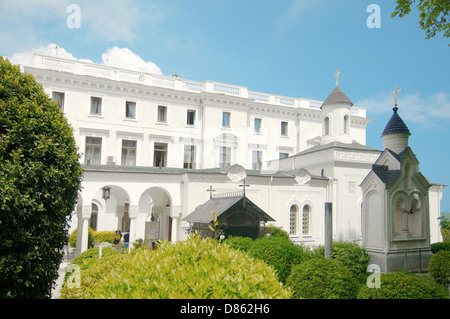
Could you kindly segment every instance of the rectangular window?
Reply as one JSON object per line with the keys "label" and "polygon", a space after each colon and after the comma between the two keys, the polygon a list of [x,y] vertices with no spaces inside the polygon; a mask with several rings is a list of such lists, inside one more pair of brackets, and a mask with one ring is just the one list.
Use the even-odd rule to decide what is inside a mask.
{"label": "rectangular window", "polygon": [[254,132],[256,133],[260,133],[261,131],[261,119],[259,118],[255,118],[254,121]]}
{"label": "rectangular window", "polygon": [[126,108],[125,113],[127,119],[135,119],[136,117],[136,102],[128,102],[127,100],[126,104]]}
{"label": "rectangular window", "polygon": [[231,164],[231,148],[229,147],[220,147],[219,160],[219,168],[225,168],[230,166]]}
{"label": "rectangular window", "polygon": [[102,98],[96,97],[91,97],[90,104],[90,114],[93,115],[101,115],[102,113]]}
{"label": "rectangular window", "polygon": [[101,154],[102,142],[102,138],[90,137],[86,137],[85,158],[85,163],[86,165],[95,164],[101,164]]}
{"label": "rectangular window", "polygon": [[195,125],[195,117],[196,111],[194,110],[187,110],[187,125]]}
{"label": "rectangular window", "polygon": [[184,148],[184,166],[182,167],[189,169],[195,169],[195,146],[193,145],[185,145]]}
{"label": "rectangular window", "polygon": [[167,107],[165,106],[158,106],[158,108],[157,121],[163,123],[167,123]]}
{"label": "rectangular window", "polygon": [[283,159],[288,157],[290,155],[287,153],[279,153],[279,159]]}
{"label": "rectangular window", "polygon": [[122,165],[127,166],[135,166],[136,164],[136,141],[124,140],[122,142]]}
{"label": "rectangular window", "polygon": [[155,143],[154,146],[154,167],[166,167],[167,165],[167,144],[165,143]]}
{"label": "rectangular window", "polygon": [[288,122],[281,122],[281,135],[283,136],[287,136],[288,134]]}
{"label": "rectangular window", "polygon": [[222,127],[230,127],[230,120],[231,114],[228,112],[223,112],[222,117]]}
{"label": "rectangular window", "polygon": [[64,100],[65,94],[61,92],[53,92],[52,95],[52,99],[57,102],[58,106],[61,110],[64,110]]}
{"label": "rectangular window", "polygon": [[262,151],[253,151],[252,154],[252,169],[255,170],[261,170],[262,162]]}

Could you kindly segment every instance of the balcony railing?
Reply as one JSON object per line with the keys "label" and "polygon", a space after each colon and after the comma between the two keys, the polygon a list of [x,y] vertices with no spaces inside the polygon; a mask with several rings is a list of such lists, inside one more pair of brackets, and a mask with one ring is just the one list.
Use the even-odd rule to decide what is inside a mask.
{"label": "balcony railing", "polygon": [[[268,94],[259,92],[250,91],[245,87],[215,82],[212,81],[198,82],[187,80],[172,76],[157,75],[105,66],[92,63],[75,60],[71,60],[34,54],[34,66],[40,68],[50,69],[78,74],[129,82],[152,86],[175,89],[183,91],[216,93],[247,98],[259,103],[276,105],[299,108],[320,109],[322,101],[300,98],[294,98]],[[355,115],[365,117],[365,109],[354,107],[351,113]]]}

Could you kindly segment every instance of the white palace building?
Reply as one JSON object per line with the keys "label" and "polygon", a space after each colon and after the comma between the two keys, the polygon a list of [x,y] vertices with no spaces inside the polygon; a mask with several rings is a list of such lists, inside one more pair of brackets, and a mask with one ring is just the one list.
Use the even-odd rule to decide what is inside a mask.
{"label": "white palace building", "polygon": [[[25,72],[32,74],[50,96],[56,100],[73,128],[76,141],[79,148],[84,176],[77,206],[70,224],[72,230],[77,229],[77,253],[87,250],[87,227],[99,230],[119,230],[130,233],[130,243],[140,238],[177,241],[186,239],[192,225],[185,218],[210,199],[242,194],[244,184],[246,198],[271,217],[271,223],[288,231],[293,242],[314,245],[324,244],[324,202],[331,202],[333,209],[333,240],[356,241],[363,245],[363,193],[361,185],[383,151],[366,146],[366,129],[369,122],[364,108],[354,106],[337,84],[324,102],[301,98],[294,98],[251,91],[244,87],[210,81],[196,82],[182,79],[176,76],[161,76],[49,56],[34,55],[34,67],[24,67]],[[429,220],[423,221],[430,229],[429,242],[442,241],[439,227],[440,203],[444,185],[430,184],[423,205],[429,206]],[[105,200],[105,189],[109,194]]]}

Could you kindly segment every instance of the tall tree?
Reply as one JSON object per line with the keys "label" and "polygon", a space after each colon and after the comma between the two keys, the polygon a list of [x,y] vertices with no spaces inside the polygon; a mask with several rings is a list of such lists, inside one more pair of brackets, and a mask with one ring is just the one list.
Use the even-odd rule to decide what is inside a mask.
{"label": "tall tree", "polygon": [[75,206],[78,192],[80,188],[82,172],[72,129],[57,104],[46,95],[42,87],[31,75],[20,72],[19,66],[14,66],[6,59],[0,56],[0,298],[50,298],[53,285],[58,276],[58,270],[62,257],[60,251],[68,239],[66,235],[69,220]]}
{"label": "tall tree", "polygon": [[[448,16],[450,9],[450,0],[419,0],[417,5],[420,15],[419,27],[426,32],[426,40],[436,36],[436,33],[443,32],[443,37],[450,38],[450,21],[448,21]],[[397,5],[394,11],[391,15],[391,17],[400,16],[398,17],[403,17],[411,12],[411,7],[413,2],[417,0],[396,0]]]}

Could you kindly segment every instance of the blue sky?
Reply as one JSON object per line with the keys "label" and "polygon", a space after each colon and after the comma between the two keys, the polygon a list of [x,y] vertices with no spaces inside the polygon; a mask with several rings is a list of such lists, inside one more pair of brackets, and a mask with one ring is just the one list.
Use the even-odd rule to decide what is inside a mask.
{"label": "blue sky", "polygon": [[[450,148],[447,140],[450,136],[450,41],[439,34],[434,39],[426,40],[424,31],[419,29],[417,8],[406,18],[389,18],[395,6],[394,1],[380,0],[197,0],[98,0],[94,1],[80,0],[0,0],[0,55],[12,58],[14,62],[25,64],[32,52],[54,53],[55,44],[65,56],[101,63],[117,58],[117,48],[125,49],[120,59],[159,71],[165,75],[179,74],[183,78],[202,82],[208,80],[245,86],[251,90],[288,96],[324,100],[334,87],[336,69],[341,70],[340,87],[355,104],[367,108],[367,116],[373,119],[367,129],[367,145],[381,149],[382,143],[380,136],[392,113],[393,97],[390,93],[396,84],[404,90],[399,94],[399,113],[411,130],[410,145],[420,161],[422,173],[433,182],[450,185]],[[366,12],[371,3],[380,7],[380,28],[368,28],[367,19],[374,12]],[[79,28],[70,28],[68,22],[75,12],[67,9],[70,4],[79,5]],[[442,211],[450,211],[450,193],[446,188],[442,202]]]}

